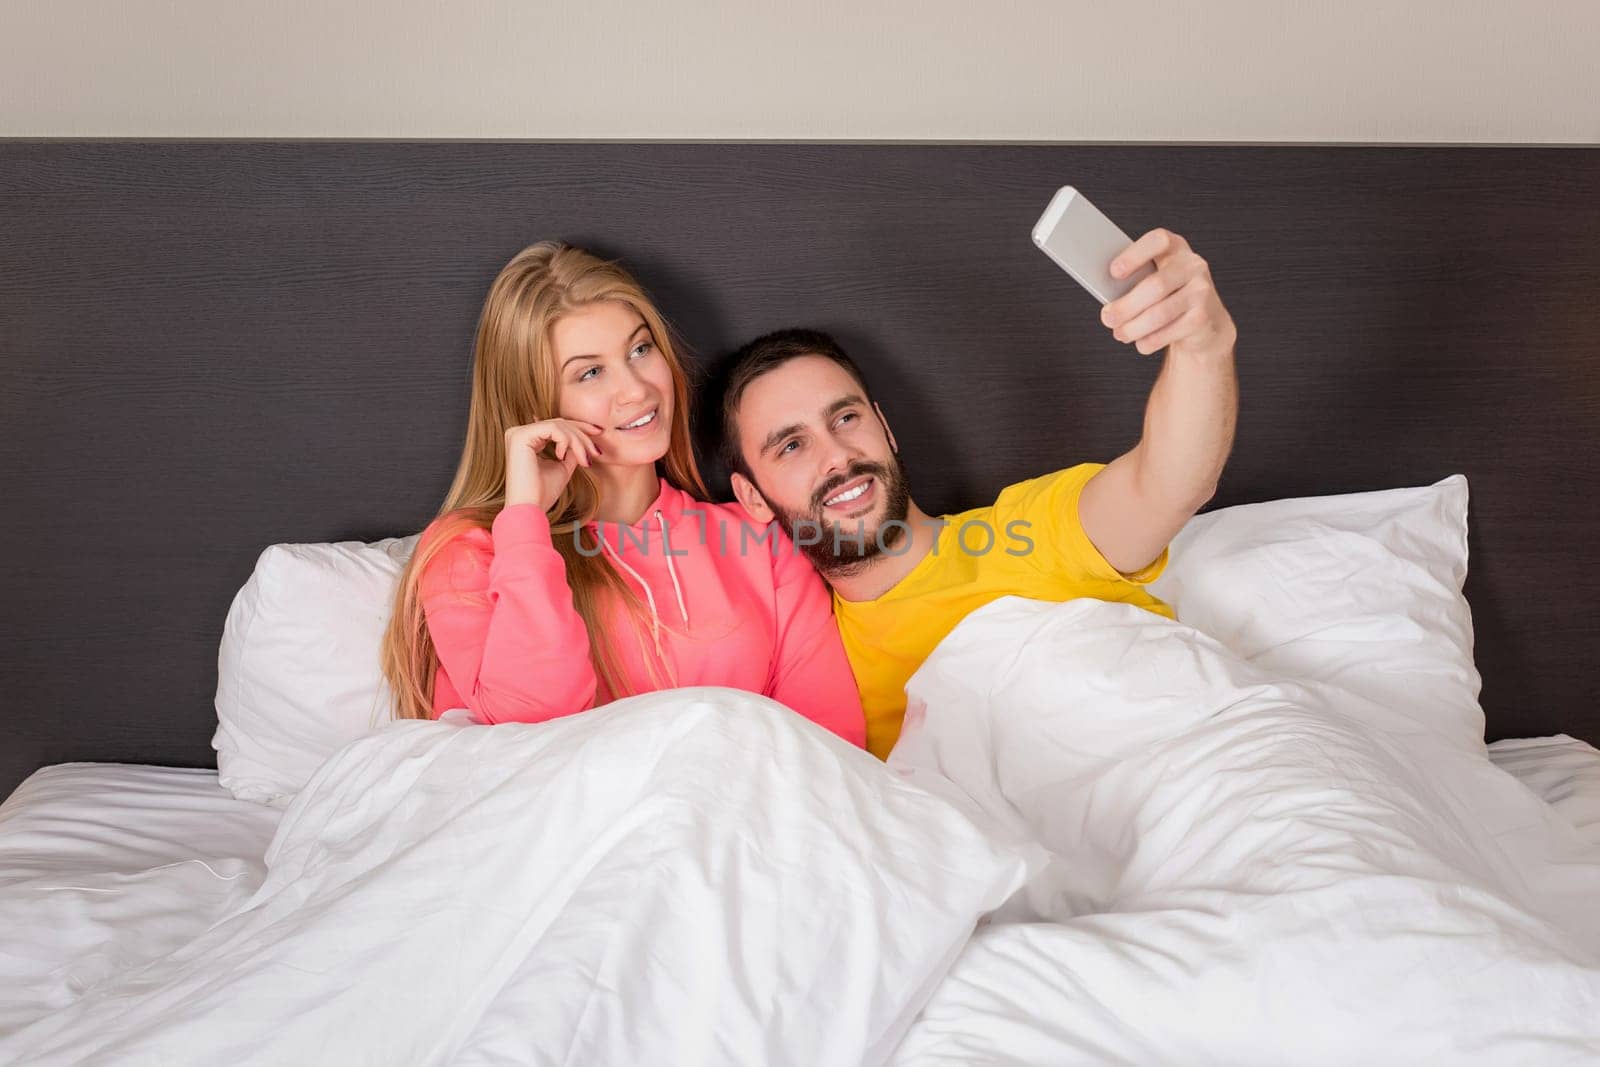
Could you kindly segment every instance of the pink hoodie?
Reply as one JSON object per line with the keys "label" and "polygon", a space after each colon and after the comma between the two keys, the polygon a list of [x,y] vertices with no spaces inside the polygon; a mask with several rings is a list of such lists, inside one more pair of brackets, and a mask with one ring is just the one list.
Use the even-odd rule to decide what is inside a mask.
{"label": "pink hoodie", "polygon": [[[866,742],[863,708],[833,617],[829,595],[819,575],[781,531],[757,526],[740,505],[703,503],[660,479],[660,493],[637,525],[599,524],[605,553],[645,601],[650,624],[643,633],[620,603],[608,605],[607,624],[624,677],[637,693],[676,686],[731,686],[769,696],[860,747]],[[578,712],[611,700],[593,667],[587,631],[573,604],[564,559],[554,546],[547,516],[536,504],[503,507],[488,531],[473,529],[453,540],[428,566],[421,579],[422,606],[441,665],[434,684],[434,717],[451,708],[466,707],[479,722],[539,722]]]}

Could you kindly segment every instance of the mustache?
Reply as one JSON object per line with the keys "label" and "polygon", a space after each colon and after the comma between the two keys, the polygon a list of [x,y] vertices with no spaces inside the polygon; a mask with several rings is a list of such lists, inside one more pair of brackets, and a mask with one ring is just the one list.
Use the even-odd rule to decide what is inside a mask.
{"label": "mustache", "polygon": [[814,494],[812,502],[813,511],[820,513],[824,506],[824,502],[846,484],[865,475],[870,475],[882,483],[887,483],[889,470],[881,464],[865,461],[858,461],[847,470],[824,483]]}

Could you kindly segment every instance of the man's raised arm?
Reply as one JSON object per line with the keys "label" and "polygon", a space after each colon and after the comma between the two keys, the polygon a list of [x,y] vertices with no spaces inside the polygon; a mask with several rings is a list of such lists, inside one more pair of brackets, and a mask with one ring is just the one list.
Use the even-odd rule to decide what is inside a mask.
{"label": "man's raised arm", "polygon": [[1084,486],[1079,505],[1079,519],[1089,538],[1114,567],[1130,575],[1152,564],[1185,523],[1213,496],[1233,442],[1237,411],[1237,386],[1234,363],[1235,327],[1216,290],[1207,264],[1180,235],[1158,228],[1145,234],[1112,260],[1112,276],[1123,277],[1152,260],[1156,271],[1102,310],[1102,321],[1122,343],[1132,343],[1142,355],[1168,350],[1147,404],[1142,437],[1134,447],[1108,464]]}

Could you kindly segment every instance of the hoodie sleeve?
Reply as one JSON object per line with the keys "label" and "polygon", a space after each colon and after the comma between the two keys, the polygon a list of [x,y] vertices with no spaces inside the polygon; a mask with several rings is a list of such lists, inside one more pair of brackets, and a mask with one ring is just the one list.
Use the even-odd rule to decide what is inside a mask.
{"label": "hoodie sleeve", "polygon": [[787,537],[775,530],[779,542],[773,562],[777,637],[772,677],[765,694],[857,746],[866,746],[865,718],[861,700],[833,614],[831,598],[825,584],[807,558],[797,552]]}
{"label": "hoodie sleeve", "polygon": [[586,627],[575,608],[563,558],[553,544],[547,515],[534,503],[505,506],[496,517],[489,532],[476,528],[454,539],[431,560],[419,583],[426,622],[444,672],[476,720],[484,723],[539,722],[583,711],[592,704],[597,684]]}

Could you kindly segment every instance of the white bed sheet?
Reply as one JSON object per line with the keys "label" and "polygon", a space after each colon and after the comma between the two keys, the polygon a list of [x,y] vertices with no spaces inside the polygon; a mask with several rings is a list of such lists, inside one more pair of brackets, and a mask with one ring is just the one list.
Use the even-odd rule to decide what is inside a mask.
{"label": "white bed sheet", "polygon": [[1552,737],[1502,740],[1488,746],[1489,755],[1496,765],[1514,776],[1558,811],[1590,846],[1600,850],[1600,750],[1583,741],[1561,734]]}
{"label": "white bed sheet", "polygon": [[282,813],[277,810],[235,799],[218,785],[216,771],[109,763],[69,763],[42,768],[27,779],[0,808],[0,1035],[70,1002],[76,991],[128,963],[161,955],[198,935],[221,909],[256,889],[264,875],[262,859]]}
{"label": "white bed sheet", "polygon": [[[68,763],[43,768],[26,780],[0,807],[0,997],[0,1035],[69,1003],[79,989],[136,960],[152,959],[200,935],[212,917],[254,891],[265,874],[261,861],[282,813],[276,809],[235,799],[218,785],[216,771],[108,763]],[[1566,735],[1501,741],[1487,747],[1492,760],[1549,803],[1600,851],[1600,749]],[[1010,1005],[1030,1016],[1045,1005]],[[1008,1007],[996,1004],[997,1021]],[[1017,1059],[1026,1061],[1025,1041]]]}

